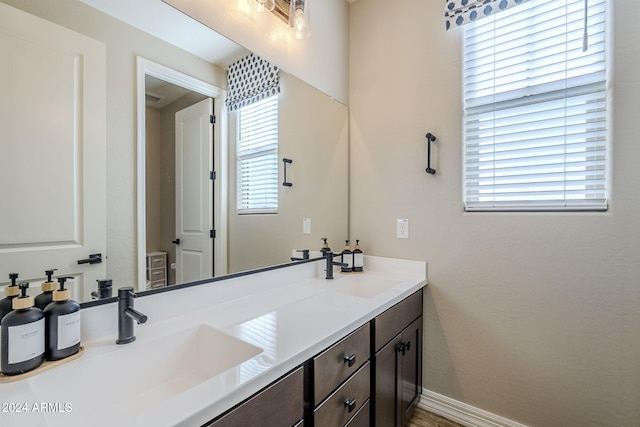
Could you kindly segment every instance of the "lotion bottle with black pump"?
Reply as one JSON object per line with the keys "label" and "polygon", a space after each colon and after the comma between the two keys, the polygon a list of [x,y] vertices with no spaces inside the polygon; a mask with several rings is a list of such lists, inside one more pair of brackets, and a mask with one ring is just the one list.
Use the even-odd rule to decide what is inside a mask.
{"label": "lotion bottle with black pump", "polygon": [[364,256],[363,252],[360,247],[359,242],[359,240],[356,240],[356,244],[354,249],[353,252],[353,269],[352,267],[353,272],[362,272],[363,270],[363,256]]}
{"label": "lotion bottle with black pump", "polygon": [[45,322],[42,310],[34,307],[34,298],[26,295],[29,284],[25,282],[18,285],[21,291],[21,296],[14,299],[12,303],[14,310],[5,316],[0,323],[1,342],[0,353],[0,369],[4,375],[18,375],[35,369],[41,365],[44,360]]}
{"label": "lotion bottle with black pump", "polygon": [[44,310],[48,304],[52,302],[53,291],[57,288],[57,282],[52,281],[52,277],[53,273],[56,269],[52,269],[50,270],[46,270],[45,274],[47,275],[47,281],[42,283],[41,288],[43,292],[35,297],[35,307]]}
{"label": "lotion bottle with black pump", "polygon": [[70,299],[70,290],[65,289],[65,283],[67,279],[71,279],[74,277],[58,277],[59,289],[53,292],[53,301],[45,308],[44,313],[46,326],[45,341],[45,356],[46,360],[58,360],[72,355],[78,352],[80,348],[81,324],[81,319],[80,306],[77,302]]}
{"label": "lotion bottle with black pump", "polygon": [[350,248],[349,244],[349,240],[346,240],[344,249],[342,252],[342,263],[344,264],[341,268],[341,272],[345,273],[352,272],[353,262],[353,254]]}
{"label": "lotion bottle with black pump", "polygon": [[20,295],[20,290],[16,283],[18,277],[18,273],[10,273],[9,276],[12,283],[4,289],[5,294],[5,298],[0,300],[0,322],[2,318],[13,310],[12,303],[13,299]]}
{"label": "lotion bottle with black pump", "polygon": [[323,239],[323,244],[321,249],[321,253],[323,257],[326,257],[326,253],[329,252],[331,252],[331,250],[327,242],[328,238],[321,238],[322,241]]}

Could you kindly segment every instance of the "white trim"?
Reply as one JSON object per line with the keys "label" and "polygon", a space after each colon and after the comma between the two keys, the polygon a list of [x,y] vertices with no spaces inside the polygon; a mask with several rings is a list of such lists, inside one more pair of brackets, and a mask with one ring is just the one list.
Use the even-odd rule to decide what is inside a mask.
{"label": "white trim", "polygon": [[146,133],[145,129],[146,115],[145,76],[149,75],[210,97],[214,98],[214,113],[218,119],[214,129],[214,168],[217,172],[218,178],[214,182],[214,204],[217,208],[214,214],[214,227],[216,234],[214,241],[214,270],[217,275],[227,274],[227,179],[227,142],[227,112],[224,106],[225,90],[165,66],[138,56],[137,61],[137,172],[137,226],[138,278],[136,290],[140,291],[146,289],[146,178],[145,169]]}
{"label": "white trim", "polygon": [[441,416],[445,417],[450,420],[469,427],[527,427],[527,426],[464,403],[425,389],[423,389],[422,396],[418,406],[423,409]]}

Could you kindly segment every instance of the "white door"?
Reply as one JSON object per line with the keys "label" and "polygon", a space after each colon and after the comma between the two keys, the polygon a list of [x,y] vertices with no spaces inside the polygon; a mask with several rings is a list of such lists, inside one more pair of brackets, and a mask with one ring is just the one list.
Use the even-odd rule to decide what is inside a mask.
{"label": "white door", "polygon": [[[106,123],[106,50],[104,44],[11,7],[0,2],[0,88],[0,256],[0,283],[7,284],[9,273],[19,273],[18,281],[32,281],[30,295],[40,292],[37,285],[45,276],[45,270],[57,268],[56,276],[70,275],[76,278],[71,284],[73,298],[83,302],[90,299],[91,290],[96,289],[96,280],[106,278],[106,165],[105,161]],[[101,254],[102,263],[78,264],[78,260],[88,258],[90,254]]]}
{"label": "white door", "polygon": [[177,112],[175,117],[176,141],[176,242],[176,283],[188,282],[213,277],[213,239],[211,235],[213,228],[213,185],[210,175],[213,170],[213,127],[211,120],[213,113],[213,100],[209,98]]}

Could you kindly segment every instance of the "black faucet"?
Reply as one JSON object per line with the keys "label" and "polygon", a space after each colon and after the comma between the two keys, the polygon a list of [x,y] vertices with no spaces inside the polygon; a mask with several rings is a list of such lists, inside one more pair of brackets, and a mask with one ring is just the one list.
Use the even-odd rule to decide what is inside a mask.
{"label": "black faucet", "polygon": [[92,299],[104,299],[112,297],[112,279],[104,279],[102,280],[97,280],[98,285],[98,289],[96,291],[92,291],[91,294]]}
{"label": "black faucet", "polygon": [[326,279],[330,280],[334,279],[333,274],[333,266],[336,265],[344,267],[348,266],[348,264],[340,262],[334,262],[333,259],[335,255],[334,253],[330,251],[326,251],[325,253],[326,265]]}
{"label": "black faucet", "polygon": [[134,328],[133,319],[139,324],[147,322],[147,316],[134,309],[134,297],[136,296],[134,293],[133,287],[124,287],[118,289],[118,338],[116,342],[118,344],[126,344],[134,341],[136,338],[134,334]]}
{"label": "black faucet", "polygon": [[307,260],[311,259],[310,258],[309,252],[310,253],[309,249],[304,249],[300,250],[296,250],[296,252],[300,252],[303,254],[303,258],[291,257],[291,261]]}

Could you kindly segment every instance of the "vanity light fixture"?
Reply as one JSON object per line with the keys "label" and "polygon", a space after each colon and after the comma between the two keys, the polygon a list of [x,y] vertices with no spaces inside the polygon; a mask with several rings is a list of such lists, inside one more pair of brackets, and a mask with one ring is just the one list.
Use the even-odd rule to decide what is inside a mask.
{"label": "vanity light fixture", "polygon": [[290,0],[289,23],[290,30],[296,39],[306,38],[310,36],[310,0]]}
{"label": "vanity light fixture", "polygon": [[276,5],[275,0],[249,0],[254,2],[255,7],[258,12],[270,12],[274,10]]}
{"label": "vanity light fixture", "polygon": [[246,0],[251,8],[260,12],[271,12],[285,22],[288,27],[288,31],[293,38],[298,39],[308,38],[310,35],[310,0]]}

